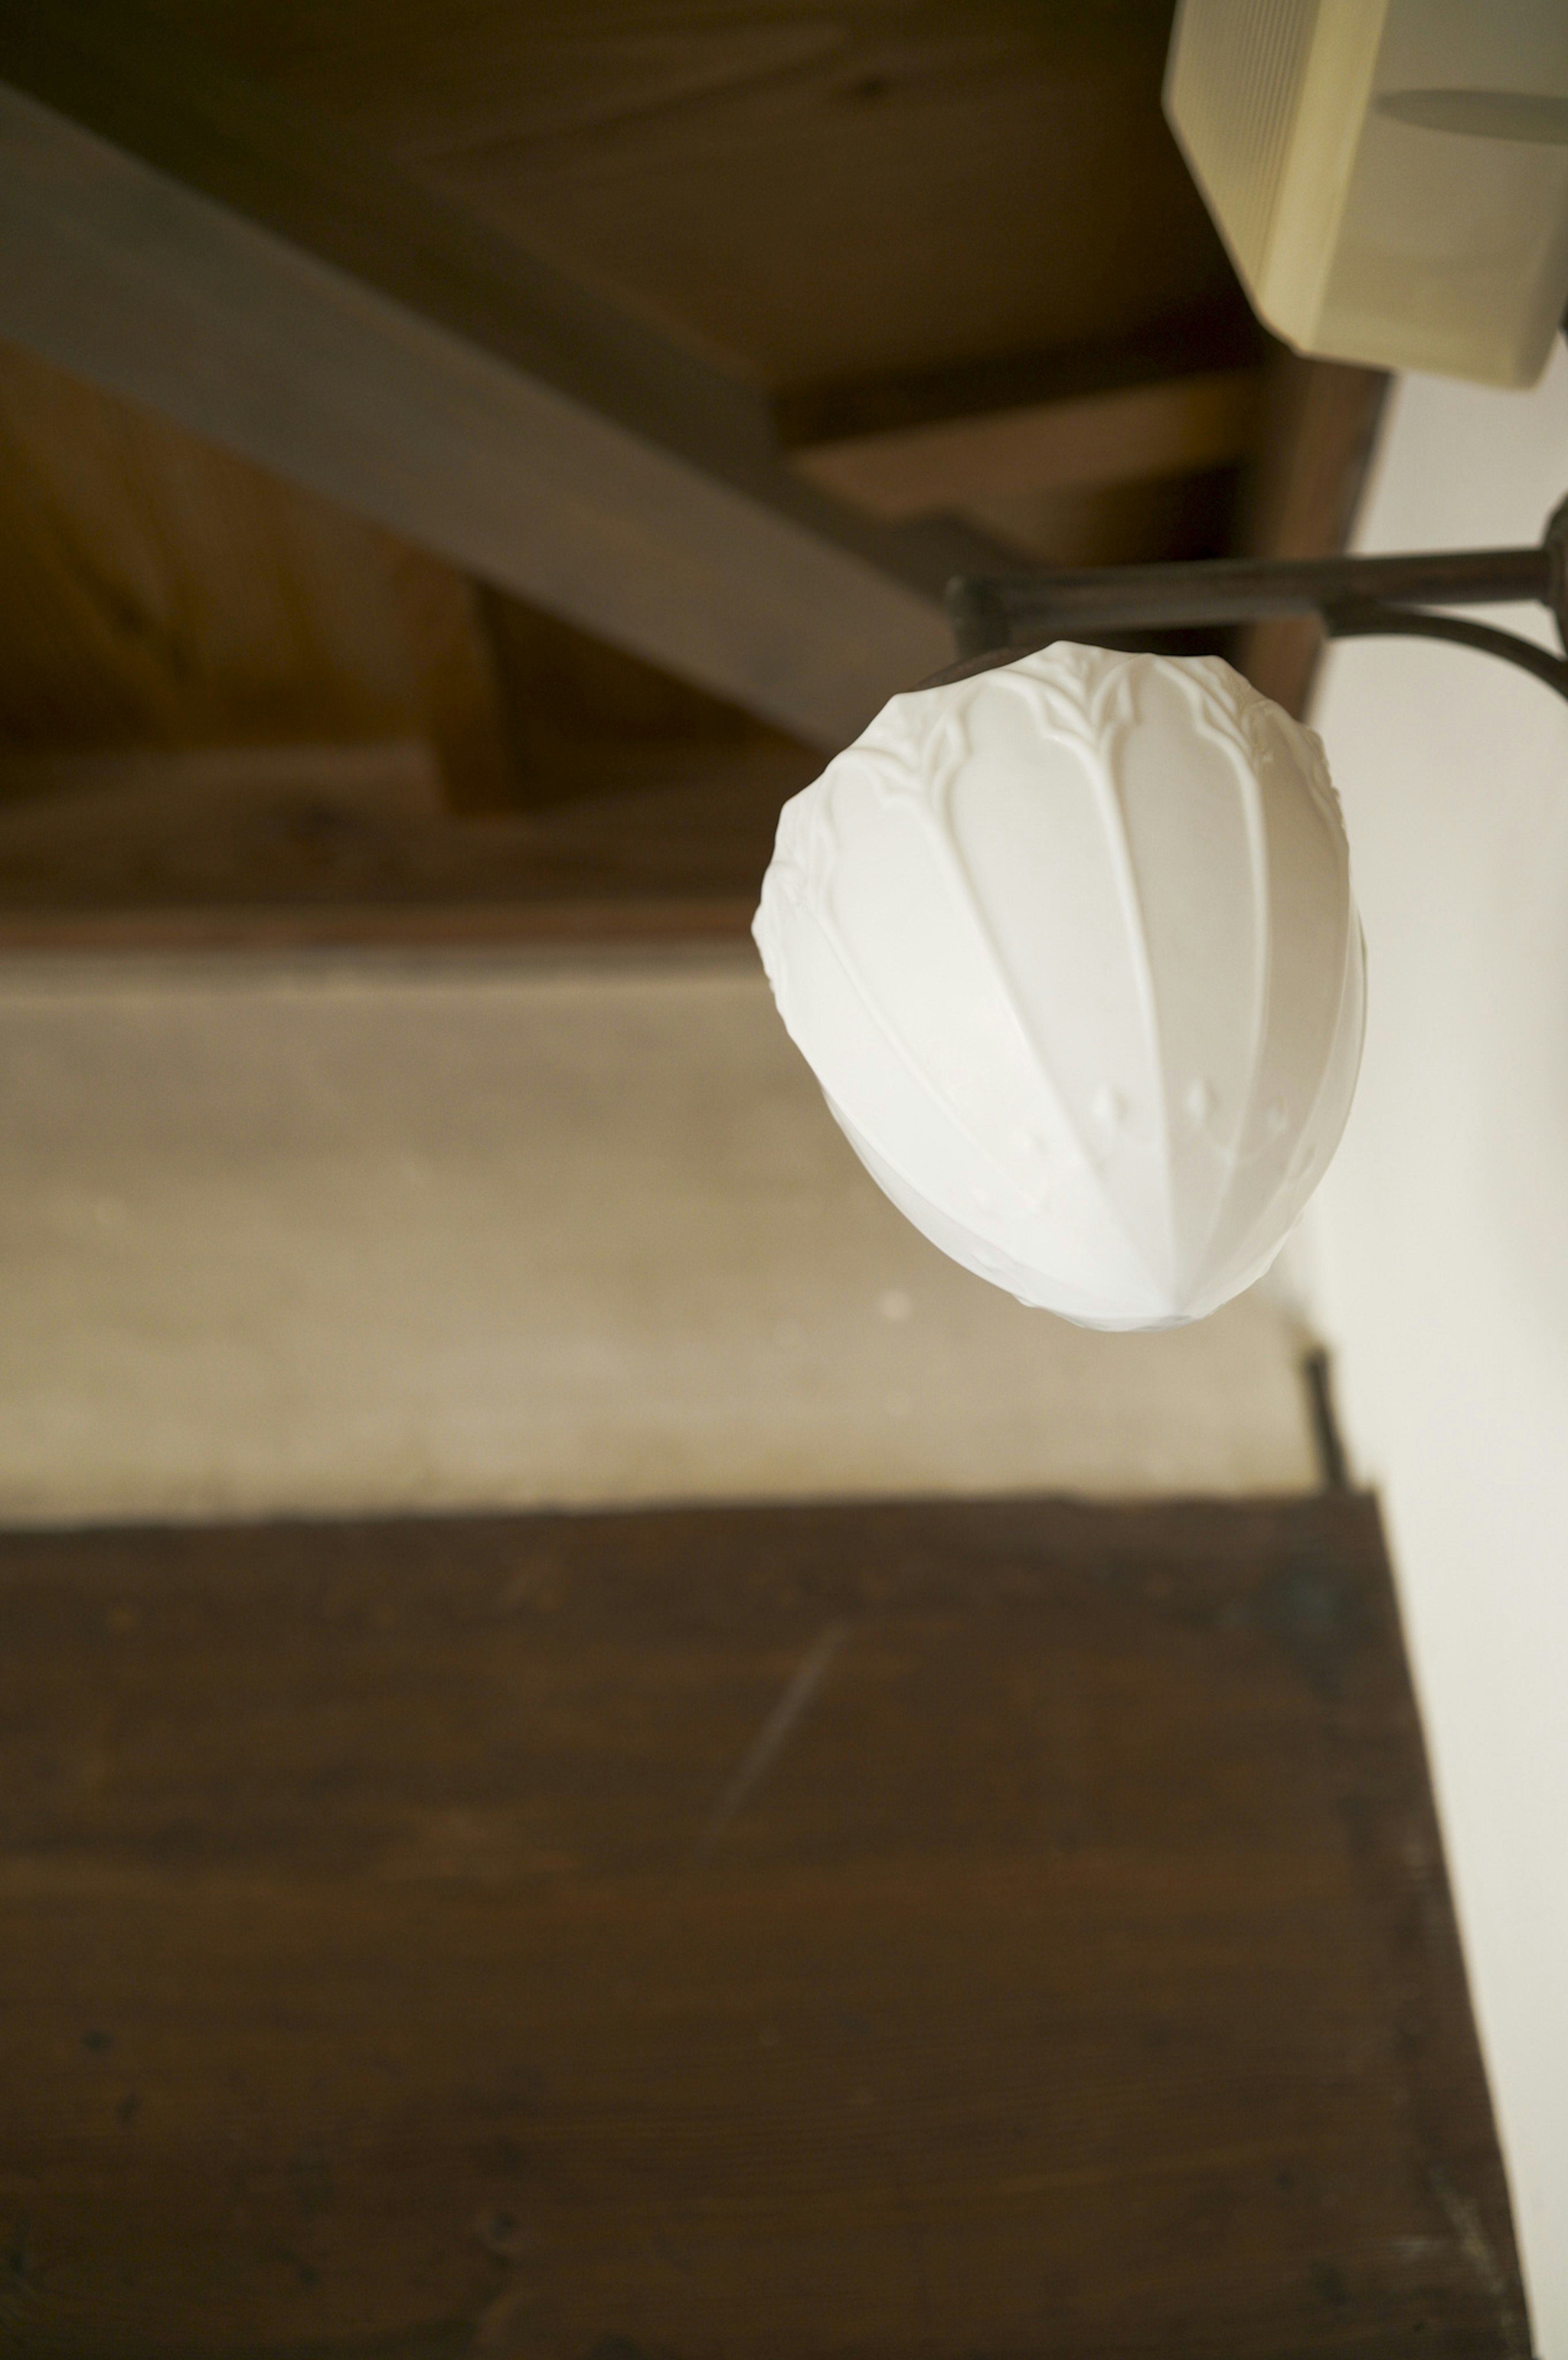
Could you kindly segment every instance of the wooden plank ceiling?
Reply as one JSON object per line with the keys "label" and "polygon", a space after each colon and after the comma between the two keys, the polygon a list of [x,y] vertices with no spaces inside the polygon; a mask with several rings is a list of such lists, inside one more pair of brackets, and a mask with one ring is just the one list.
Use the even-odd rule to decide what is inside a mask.
{"label": "wooden plank ceiling", "polygon": [[[959,566],[1126,561],[1338,540],[1376,412],[1377,380],[1290,363],[1258,331],[1159,114],[1169,0],[1110,0],[1092,10],[1033,0],[853,0],[829,10],[775,0],[459,0],[444,8],[237,0],[5,0],[0,18],[0,931],[15,942],[204,925],[214,910],[303,934],[389,927],[726,930],[745,921],[780,803],[889,694],[944,661],[941,583]],[[406,752],[388,759],[385,795],[309,749],[397,742],[423,748],[429,790],[416,809]],[[1278,632],[1249,650],[1258,678],[1300,704],[1312,641]]]}

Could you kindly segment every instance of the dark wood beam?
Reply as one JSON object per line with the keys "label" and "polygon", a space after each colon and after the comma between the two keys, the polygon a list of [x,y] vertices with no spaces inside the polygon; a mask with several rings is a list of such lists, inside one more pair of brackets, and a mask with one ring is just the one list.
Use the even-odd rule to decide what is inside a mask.
{"label": "dark wood beam", "polygon": [[774,399],[779,432],[800,475],[885,520],[952,516],[1050,565],[1112,563],[1160,554],[1199,554],[1173,494],[1257,462],[1262,440],[1271,342],[1236,291],[1166,315],[1114,342],[998,355],[954,366],[789,388]]}
{"label": "dark wood beam", "polygon": [[[1281,349],[1270,369],[1261,448],[1243,526],[1242,552],[1264,558],[1313,558],[1337,554],[1348,546],[1374,453],[1389,380],[1383,372],[1336,363],[1309,360]],[[1324,641],[1322,625],[1311,615],[1255,623],[1239,633],[1236,662],[1256,686],[1300,717],[1306,713]]]}
{"label": "dark wood beam", "polygon": [[792,453],[881,437],[953,421],[1073,404],[1193,377],[1255,369],[1265,365],[1276,347],[1234,288],[1226,296],[1155,318],[1146,327],[1116,340],[1000,355],[941,367],[887,372],[844,380],[789,386],[774,396],[773,410],[780,441]]}
{"label": "dark wood beam", "polygon": [[938,599],[947,572],[985,562],[975,535],[926,527],[880,529],[800,479],[779,449],[765,402],[752,389],[409,181],[382,158],[309,119],[131,8],[103,0],[5,1],[0,35],[0,334],[390,527],[419,545],[821,746],[853,736],[886,695],[934,670],[951,652]]}
{"label": "dark wood beam", "polygon": [[1158,479],[1230,465],[1252,457],[1258,439],[1263,380],[1260,370],[1248,368],[1204,373],[813,445],[796,453],[796,467],[811,481],[887,520],[962,511],[978,502]]}
{"label": "dark wood beam", "polygon": [[0,761],[0,951],[263,948],[714,940],[746,944],[782,803],[812,775],[814,756],[761,731],[754,741],[653,743],[600,764],[599,792],[529,812],[452,818],[448,767],[428,742],[16,757]]}

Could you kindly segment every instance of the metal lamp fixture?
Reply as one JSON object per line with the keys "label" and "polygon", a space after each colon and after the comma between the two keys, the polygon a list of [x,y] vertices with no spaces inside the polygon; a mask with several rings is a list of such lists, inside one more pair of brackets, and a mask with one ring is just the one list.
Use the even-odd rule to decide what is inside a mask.
{"label": "metal lamp fixture", "polygon": [[933,1242],[980,1275],[1079,1324],[1117,1330],[1175,1326],[1206,1315],[1259,1276],[1278,1252],[1330,1161],[1350,1110],[1364,1025],[1364,957],[1342,819],[1320,741],[1220,661],[1108,651],[1085,640],[1316,612],[1330,637],[1418,633],[1505,657],[1568,696],[1568,661],[1515,636],[1431,608],[1537,599],[1568,625],[1568,502],[1536,549],[1279,563],[1215,562],[956,581],[949,595],[961,661],[934,681],[891,701],[863,736],[785,808],[754,930],[781,1015],[855,1151],[891,1199]]}

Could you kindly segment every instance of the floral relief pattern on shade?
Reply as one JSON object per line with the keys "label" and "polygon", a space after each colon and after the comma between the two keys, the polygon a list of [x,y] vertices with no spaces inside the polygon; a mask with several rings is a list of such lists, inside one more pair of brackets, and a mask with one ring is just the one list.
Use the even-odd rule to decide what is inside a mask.
{"label": "floral relief pattern on shade", "polygon": [[968,680],[893,699],[861,738],[785,810],[755,930],[779,1007],[857,1153],[910,1218],[958,1259],[1031,1302],[1096,1326],[1163,1326],[1203,1315],[1258,1274],[1282,1241],[1338,1141],[1359,1058],[1363,964],[1340,815],[1320,743],[1220,661],[1128,655],[1062,644]]}

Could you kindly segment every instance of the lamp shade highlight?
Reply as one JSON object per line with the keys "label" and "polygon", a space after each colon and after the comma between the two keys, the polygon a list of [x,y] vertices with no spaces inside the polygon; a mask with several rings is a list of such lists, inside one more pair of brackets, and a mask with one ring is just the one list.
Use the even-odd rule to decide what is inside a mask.
{"label": "lamp shade highlight", "polygon": [[1353,1097],[1364,1029],[1364,956],[1343,823],[1320,741],[1218,659],[1181,660],[1060,644],[975,677],[894,697],[862,737],[785,806],[753,931],[781,1015],[861,1160],[895,1204],[934,1243],[977,1274],[1076,1323],[1111,1330],[1171,1327],[1205,1316],[1262,1274],[1281,1246],[1336,1148]]}

